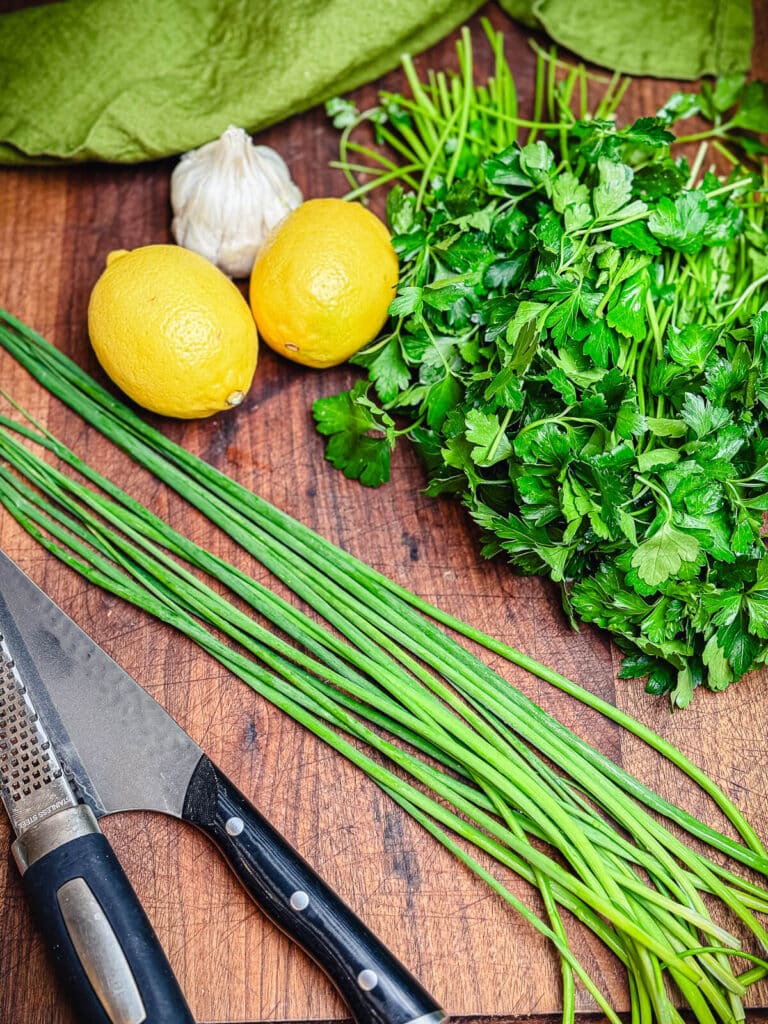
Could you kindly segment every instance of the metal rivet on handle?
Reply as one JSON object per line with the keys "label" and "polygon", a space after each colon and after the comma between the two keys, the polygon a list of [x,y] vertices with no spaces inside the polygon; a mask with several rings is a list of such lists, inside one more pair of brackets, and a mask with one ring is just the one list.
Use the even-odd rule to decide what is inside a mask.
{"label": "metal rivet on handle", "polygon": [[225,828],[227,834],[233,837],[237,836],[242,833],[244,826],[243,820],[240,817],[234,816],[226,821]]}
{"label": "metal rivet on handle", "polygon": [[365,991],[370,991],[377,986],[379,980],[375,971],[369,969],[365,969],[359,973],[357,980],[359,987]]}
{"label": "metal rivet on handle", "polygon": [[301,890],[297,890],[290,896],[290,904],[292,908],[297,911],[302,911],[306,909],[309,904],[309,897],[307,893]]}

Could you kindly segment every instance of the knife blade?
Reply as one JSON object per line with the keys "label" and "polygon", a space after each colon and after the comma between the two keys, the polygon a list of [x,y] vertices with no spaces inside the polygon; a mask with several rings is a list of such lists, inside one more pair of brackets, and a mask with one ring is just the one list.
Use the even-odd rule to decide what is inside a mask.
{"label": "knife blade", "polygon": [[0,795],[17,838],[12,847],[37,924],[44,931],[56,965],[81,1019],[102,1024],[140,1024],[147,1021],[173,1020],[185,1024],[194,1024],[193,1018],[158,940],[128,880],[88,806],[78,802],[4,639],[0,636]]}
{"label": "knife blade", "polygon": [[[98,827],[97,818],[124,810],[148,810],[169,814],[195,825],[214,841],[255,903],[326,972],[359,1024],[439,1024],[447,1017],[433,997],[316,873],[161,706],[40,589],[7,555],[0,551],[0,629],[6,662],[14,662],[0,677],[0,697],[8,694],[17,710],[0,714],[0,778],[6,810],[13,804],[15,721],[21,701],[40,731],[37,746],[47,744],[57,783],[67,783],[70,792],[62,797],[54,790],[41,822],[28,822],[17,813],[10,815],[16,833],[15,856],[33,906],[56,907],[62,876],[49,870],[52,861],[67,861],[67,872],[75,871],[83,839],[61,841],[41,856],[37,836],[42,826],[49,832],[61,813],[83,817],[102,850],[109,845]],[[107,918],[143,1003],[151,1005],[160,984],[147,985],[147,966],[156,958],[170,998],[175,997],[165,958],[150,928],[140,931],[146,945],[141,955],[129,950],[123,922]],[[94,991],[87,970],[65,927],[63,951],[57,934],[58,969],[80,1007],[79,1020],[133,1024],[134,1018],[109,1016],[99,999],[86,1001],[91,1017],[83,1016],[83,992]],[[104,887],[123,873],[112,853],[111,874],[98,884],[101,905],[111,903]],[[133,901],[132,913],[143,914],[134,893],[123,888],[124,875],[116,884],[124,904]],[[136,1017],[137,1022],[186,1021],[183,1007],[177,1014]],[[52,942],[45,914],[38,918],[43,935]],[[125,979],[124,974],[115,983],[119,990]],[[111,988],[102,978],[100,991]]]}

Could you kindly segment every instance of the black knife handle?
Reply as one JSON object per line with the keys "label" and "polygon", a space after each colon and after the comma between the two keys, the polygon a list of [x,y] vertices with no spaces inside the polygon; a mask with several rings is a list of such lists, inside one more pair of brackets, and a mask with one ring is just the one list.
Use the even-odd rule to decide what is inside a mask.
{"label": "black knife handle", "polygon": [[[65,833],[65,839],[26,866],[17,841],[15,852],[23,872],[22,882],[40,933],[47,945],[65,990],[69,995],[79,1024],[194,1024],[194,1020],[161,946],[119,861],[94,820],[72,839]],[[70,813],[64,810],[55,819]]]}
{"label": "black knife handle", "polygon": [[191,778],[182,817],[205,831],[219,847],[250,895],[268,917],[320,965],[345,999],[357,1024],[438,1024],[446,1018],[444,1012],[416,980],[210,760],[204,755]]}

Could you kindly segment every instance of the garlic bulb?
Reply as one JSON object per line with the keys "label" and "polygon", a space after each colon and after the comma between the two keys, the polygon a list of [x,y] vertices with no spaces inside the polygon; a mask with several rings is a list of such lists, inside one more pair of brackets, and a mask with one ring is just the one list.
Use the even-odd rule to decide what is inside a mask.
{"label": "garlic bulb", "polygon": [[249,135],[242,129],[230,125],[220,138],[182,155],[171,176],[172,233],[177,243],[202,255],[231,277],[243,277],[250,274],[257,253],[269,231],[289,212],[302,203],[302,194],[292,180],[286,164],[277,152],[270,147],[254,145]]}

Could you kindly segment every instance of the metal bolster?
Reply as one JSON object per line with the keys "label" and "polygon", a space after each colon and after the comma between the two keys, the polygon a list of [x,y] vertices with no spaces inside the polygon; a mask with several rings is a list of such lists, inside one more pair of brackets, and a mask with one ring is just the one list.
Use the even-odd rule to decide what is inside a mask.
{"label": "metal bolster", "polygon": [[50,815],[29,828],[12,844],[12,851],[19,871],[23,875],[30,866],[56,848],[84,835],[101,832],[91,808],[84,804],[77,804]]}
{"label": "metal bolster", "polygon": [[63,884],[57,891],[57,899],[66,928],[84,971],[111,1024],[142,1024],[147,1021],[147,1012],[131,967],[110,922],[98,900],[83,877],[76,877]]}

